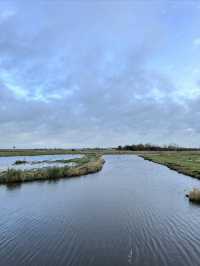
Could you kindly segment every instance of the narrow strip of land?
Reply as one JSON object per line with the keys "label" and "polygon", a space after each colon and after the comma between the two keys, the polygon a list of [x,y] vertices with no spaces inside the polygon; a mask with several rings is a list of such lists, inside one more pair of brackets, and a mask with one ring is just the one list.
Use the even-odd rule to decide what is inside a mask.
{"label": "narrow strip of land", "polygon": [[[0,184],[6,184],[23,182],[27,182],[37,180],[48,180],[73,177],[85,175],[97,172],[101,170],[105,161],[101,156],[94,154],[89,154],[80,158],[76,158],[67,160],[62,160],[64,166],[58,167],[50,167],[52,166],[37,169],[25,170],[17,170],[13,168],[7,170],[0,173]],[[65,165],[70,162],[75,163],[75,166],[71,166]],[[53,162],[49,162],[50,165]],[[61,162],[61,160],[58,161]]]}

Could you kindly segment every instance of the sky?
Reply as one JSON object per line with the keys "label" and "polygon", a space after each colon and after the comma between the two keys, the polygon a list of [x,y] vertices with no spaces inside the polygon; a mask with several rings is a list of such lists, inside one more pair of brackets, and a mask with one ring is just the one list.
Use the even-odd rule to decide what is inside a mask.
{"label": "sky", "polygon": [[200,1],[163,1],[159,0],[141,1],[98,0],[94,1],[79,0],[69,1],[60,0],[38,1],[2,1],[0,3],[0,148],[12,148],[15,144],[16,148],[60,147],[67,148],[90,147],[107,147],[137,143],[149,143],[162,145],[175,143],[182,146],[193,147],[200,147]]}

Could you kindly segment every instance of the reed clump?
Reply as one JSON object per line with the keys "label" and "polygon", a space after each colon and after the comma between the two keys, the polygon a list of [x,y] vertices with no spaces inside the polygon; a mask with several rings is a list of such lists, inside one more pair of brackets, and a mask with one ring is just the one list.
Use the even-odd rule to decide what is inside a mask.
{"label": "reed clump", "polygon": [[190,201],[191,201],[195,202],[200,203],[200,189],[195,188],[191,191],[190,191],[188,195],[187,195]]}

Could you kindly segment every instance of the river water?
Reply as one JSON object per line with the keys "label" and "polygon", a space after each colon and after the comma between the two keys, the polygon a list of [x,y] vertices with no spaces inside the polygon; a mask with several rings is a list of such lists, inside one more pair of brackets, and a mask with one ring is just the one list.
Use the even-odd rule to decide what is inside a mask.
{"label": "river water", "polygon": [[61,180],[54,182],[35,182],[9,187],[0,185],[0,266],[40,265],[107,266],[124,266],[128,265],[149,266],[161,266],[165,265],[176,266],[200,266],[200,207],[190,203],[184,196],[186,192],[194,187],[200,187],[200,181],[191,178],[175,172],[165,167],[132,155],[105,156],[106,162],[101,172],[83,177]]}

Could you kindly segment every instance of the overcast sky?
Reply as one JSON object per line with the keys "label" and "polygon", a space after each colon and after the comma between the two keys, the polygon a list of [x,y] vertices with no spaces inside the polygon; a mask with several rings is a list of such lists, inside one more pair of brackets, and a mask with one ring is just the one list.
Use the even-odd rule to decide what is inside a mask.
{"label": "overcast sky", "polygon": [[8,148],[14,145],[19,148],[38,147],[83,147],[112,146],[143,142],[144,143],[164,144],[175,143],[185,146],[200,146],[200,1],[117,1],[83,1],[52,1],[0,1],[0,148]]}

